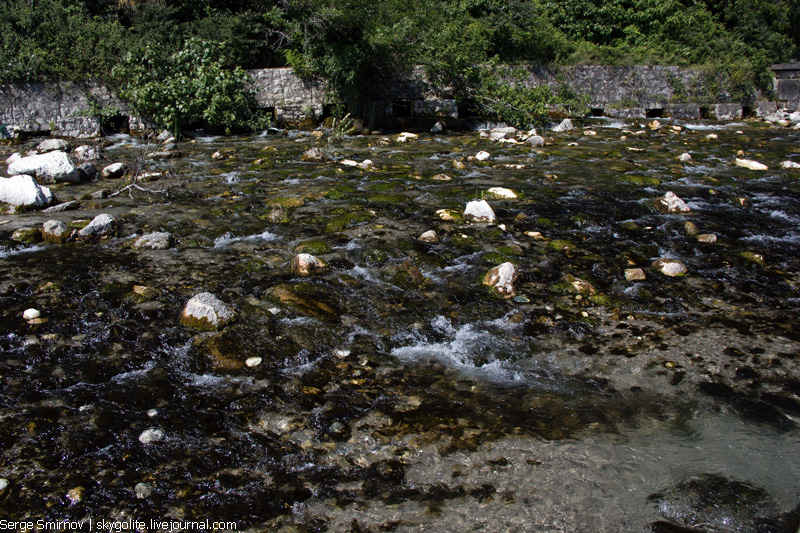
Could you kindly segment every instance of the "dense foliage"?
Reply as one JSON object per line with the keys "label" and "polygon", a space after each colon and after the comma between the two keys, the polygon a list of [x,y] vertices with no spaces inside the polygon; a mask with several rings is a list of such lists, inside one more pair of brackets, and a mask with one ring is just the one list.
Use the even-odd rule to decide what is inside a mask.
{"label": "dense foliage", "polygon": [[[769,90],[769,65],[791,60],[800,39],[800,0],[211,0],[4,0],[0,5],[0,82],[95,77],[128,90],[136,105],[174,126],[193,120],[212,125],[241,125],[248,113],[236,68],[292,66],[303,76],[323,78],[340,97],[351,102],[380,92],[383,81],[420,64],[441,91],[481,106],[498,97],[535,100],[535,104],[559,102],[559,96],[521,89],[508,95],[489,76],[495,69],[477,65],[542,63],[675,64],[726,74],[744,97],[756,87]],[[207,109],[198,83],[189,89],[181,83],[192,78],[191,67],[177,64],[184,61],[197,62],[197,46],[216,51],[205,67],[216,69],[202,79],[227,95]],[[179,110],[175,102],[189,90],[192,102]],[[223,54],[215,43],[225,43]]]}

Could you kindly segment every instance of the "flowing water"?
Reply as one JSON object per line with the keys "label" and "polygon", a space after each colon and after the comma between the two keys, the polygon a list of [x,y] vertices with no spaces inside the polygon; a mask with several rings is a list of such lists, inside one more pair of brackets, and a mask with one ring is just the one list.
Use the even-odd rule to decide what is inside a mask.
{"label": "flowing water", "polygon": [[[3,520],[80,521],[84,530],[110,527],[158,531],[207,520],[217,529],[279,531],[796,531],[800,520],[800,336],[797,319],[800,275],[800,171],[780,169],[779,162],[800,158],[800,132],[756,123],[692,124],[654,130],[621,121],[587,124],[594,130],[553,134],[544,148],[494,143],[473,133],[427,136],[398,143],[395,135],[352,136],[335,147],[302,132],[234,138],[198,137],[181,145],[181,159],[149,161],[146,141],[121,135],[104,141],[106,159],[164,176],[107,198],[91,197],[97,190],[120,191],[126,180],[106,180],[53,188],[60,200],[80,199],[81,209],[49,214],[34,211],[0,217],[0,478]],[[118,234],[97,242],[16,243],[12,231],[56,219],[78,228],[102,212],[116,217]],[[220,331],[200,332],[180,325],[179,316],[189,298],[206,290],[236,309],[237,320]],[[502,299],[480,284],[488,269],[504,261],[517,264],[516,298]],[[457,216],[475,198],[487,198],[498,217],[497,224],[468,223]],[[301,250],[325,259],[330,269],[306,278],[291,273],[291,260]],[[137,250],[134,239],[153,230],[172,232],[176,244],[168,250]],[[690,214],[658,214],[652,202],[670,190],[688,203]],[[689,270],[685,277],[668,278],[650,265],[659,258],[679,259]],[[327,149],[331,162],[303,162],[300,155],[315,143]],[[736,156],[763,162],[770,170],[754,171],[734,166]],[[485,192],[495,185],[514,190],[518,199],[496,199]],[[713,243],[699,241],[685,222],[718,239]],[[644,270],[645,280],[626,281],[625,269]],[[28,307],[40,310],[43,319],[27,321],[21,316]],[[417,240],[430,228],[440,236],[436,244]],[[343,159],[372,161],[370,168],[344,166]],[[483,163],[471,157],[482,149],[494,156]],[[32,149],[32,145],[3,147],[5,154]],[[456,219],[440,219],[439,209],[450,209]],[[676,160],[685,151],[693,161]]]}

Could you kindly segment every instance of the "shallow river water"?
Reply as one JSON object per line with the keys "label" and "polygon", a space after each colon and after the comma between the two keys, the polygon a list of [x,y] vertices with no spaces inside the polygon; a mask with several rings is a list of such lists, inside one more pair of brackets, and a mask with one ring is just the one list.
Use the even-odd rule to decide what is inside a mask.
{"label": "shallow river water", "polygon": [[[66,521],[99,530],[105,520],[121,529],[161,530],[208,520],[212,528],[257,531],[630,531],[796,532],[800,523],[800,253],[800,170],[783,170],[780,162],[800,159],[800,131],[753,122],[721,124],[692,123],[652,130],[646,124],[597,121],[565,133],[545,132],[545,147],[495,143],[474,133],[426,135],[400,142],[396,134],[352,136],[335,145],[303,131],[235,138],[197,137],[180,145],[183,157],[161,161],[146,158],[158,146],[125,135],[104,139],[100,167],[120,160],[130,167],[126,178],[52,187],[59,201],[80,200],[80,209],[49,214],[35,211],[0,216],[0,479],[0,519]],[[78,229],[102,212],[117,219],[116,236],[94,241],[17,243],[11,233],[56,219]],[[236,321],[219,331],[203,332],[179,325],[180,314],[190,297],[208,291],[236,310]],[[504,261],[517,265],[516,298],[501,298],[480,283],[488,270]],[[498,217],[495,224],[465,222],[461,216],[468,201],[486,198]],[[292,273],[291,262],[302,251],[326,260],[330,268],[307,278]],[[176,242],[167,250],[142,250],[132,245],[141,234],[167,230]],[[692,212],[661,215],[652,202],[670,190],[686,201]],[[665,277],[652,263],[664,258],[680,260],[689,270],[683,277]],[[300,156],[314,144],[330,154],[330,161],[304,162]],[[161,172],[162,177],[115,194],[144,172]],[[4,156],[33,149],[36,141],[0,148]],[[737,168],[736,157],[762,162],[769,170]],[[495,198],[487,190],[499,186],[515,191],[516,199]],[[625,270],[641,267],[645,279],[627,281]],[[41,311],[41,320],[26,321],[21,314],[30,307]],[[440,241],[426,244],[418,236],[435,229]],[[373,162],[363,168],[344,165],[343,159]],[[493,156],[482,163],[473,156],[483,149]],[[717,236],[715,242],[702,242],[695,233]]]}

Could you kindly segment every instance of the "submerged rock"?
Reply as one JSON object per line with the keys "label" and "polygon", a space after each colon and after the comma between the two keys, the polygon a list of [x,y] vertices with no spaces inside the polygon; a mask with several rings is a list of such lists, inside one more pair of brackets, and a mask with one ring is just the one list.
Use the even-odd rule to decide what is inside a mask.
{"label": "submerged rock", "polygon": [[736,158],[735,161],[735,165],[739,167],[745,168],[751,170],[759,171],[763,171],[768,170],[767,166],[761,163],[752,160]]}
{"label": "submerged rock", "polygon": [[700,234],[696,236],[696,239],[700,242],[711,244],[713,244],[717,242],[717,236],[714,234]]}
{"label": "submerged rock", "polygon": [[153,233],[146,234],[136,239],[133,247],[139,249],[168,249],[173,245],[174,239],[171,233],[167,232],[151,232]]}
{"label": "submerged rock", "polygon": [[224,327],[235,320],[235,311],[210,293],[204,292],[195,296],[188,301],[180,317],[180,323],[185,326],[200,330],[216,330]]}
{"label": "submerged rock", "polygon": [[677,158],[679,162],[687,163],[692,162],[692,156],[688,153],[683,153]]}
{"label": "submerged rock", "polygon": [[79,231],[78,234],[81,238],[88,239],[105,237],[113,235],[116,231],[117,227],[116,220],[111,215],[105,214],[101,214],[96,217],[86,226]]}
{"label": "submerged rock", "polygon": [[60,182],[76,183],[80,182],[80,176],[76,167],[64,152],[56,151],[38,155],[24,157],[14,162],[8,166],[8,173],[11,175],[29,175],[33,176],[42,183],[49,184]]}
{"label": "submerged rock", "polygon": [[138,439],[140,443],[145,444],[149,444],[162,441],[164,437],[164,433],[159,429],[150,428],[144,431],[139,435]]}
{"label": "submerged rock", "polygon": [[[658,493],[649,496],[648,501],[655,505],[659,514],[669,521],[669,526],[677,526],[673,531],[786,531],[764,527],[769,520],[781,513],[777,503],[764,489],[714,474],[702,474],[689,477],[676,485]],[[657,531],[670,531],[669,529],[661,529]]]}
{"label": "submerged rock", "polygon": [[54,243],[63,243],[67,241],[70,235],[70,230],[68,226],[62,222],[54,220],[49,220],[44,223],[41,230],[43,239],[47,242]]}
{"label": "submerged rock", "polygon": [[329,160],[329,156],[321,149],[317,147],[313,147],[308,150],[302,154],[301,159],[302,161],[311,162],[323,162]]}
{"label": "submerged rock", "polygon": [[516,266],[512,263],[506,262],[495,267],[488,271],[483,280],[483,284],[489,287],[502,296],[506,298],[512,298],[516,293],[514,283],[516,282],[518,275]]}
{"label": "submerged rock", "polygon": [[780,163],[780,167],[784,169],[800,169],[800,163],[792,162],[794,161],[788,161],[788,160]]}
{"label": "submerged rock", "polygon": [[0,201],[11,205],[20,206],[43,207],[52,202],[53,196],[49,188],[40,186],[36,180],[31,175],[18,175],[8,178],[0,178]]}
{"label": "submerged rock", "polygon": [[328,268],[328,264],[324,261],[313,255],[308,253],[299,253],[293,260],[291,265],[292,271],[295,275],[304,276],[310,276],[317,273],[325,272]]}
{"label": "submerged rock", "polygon": [[644,270],[640,268],[631,268],[625,270],[625,277],[627,281],[638,281],[645,280],[646,276]]}
{"label": "submerged rock", "polygon": [[464,213],[464,218],[474,222],[483,222],[492,223],[496,221],[496,216],[490,205],[484,200],[475,200],[469,202],[466,207]]}
{"label": "submerged rock", "polygon": [[652,265],[654,269],[658,270],[663,274],[670,277],[682,277],[687,273],[688,269],[683,263],[677,260],[668,258],[663,258],[655,261]]}
{"label": "submerged rock", "polygon": [[654,205],[657,211],[662,214],[673,213],[683,213],[692,211],[687,204],[674,193],[670,190],[662,197],[656,198],[654,201]]}

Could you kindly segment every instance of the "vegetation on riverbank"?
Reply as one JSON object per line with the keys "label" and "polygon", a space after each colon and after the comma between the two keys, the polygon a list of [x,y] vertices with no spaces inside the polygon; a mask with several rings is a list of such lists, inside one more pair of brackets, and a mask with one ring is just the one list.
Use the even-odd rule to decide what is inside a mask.
{"label": "vegetation on riverbank", "polygon": [[[557,103],[576,104],[546,91],[501,89],[494,69],[474,66],[497,64],[673,64],[696,67],[728,77],[739,98],[771,89],[769,64],[791,60],[800,39],[800,4],[794,0],[579,0],[567,2],[556,0],[386,0],[378,3],[359,0],[127,0],[9,0],[0,6],[0,82],[96,78],[130,93],[136,106],[165,126],[178,127],[191,123],[235,128],[251,122],[252,110],[238,69],[290,66],[303,76],[322,78],[344,101],[353,102],[379,94],[385,82],[421,64],[439,90],[493,114],[505,112],[522,121],[535,117],[542,105]],[[202,72],[201,81],[186,89],[193,72]],[[179,110],[177,102],[188,98],[193,103]],[[221,92],[223,99],[208,100]]]}

